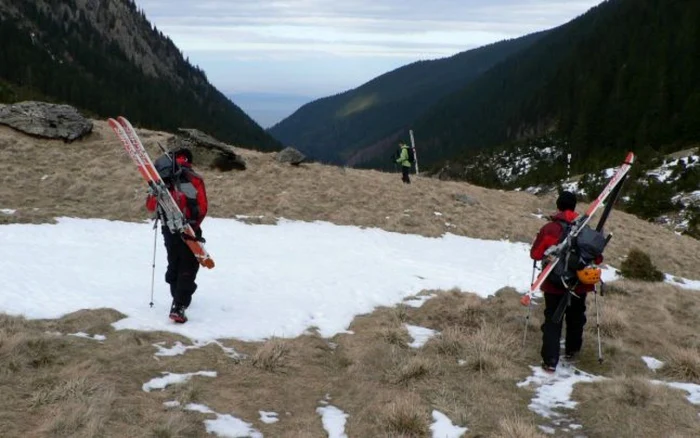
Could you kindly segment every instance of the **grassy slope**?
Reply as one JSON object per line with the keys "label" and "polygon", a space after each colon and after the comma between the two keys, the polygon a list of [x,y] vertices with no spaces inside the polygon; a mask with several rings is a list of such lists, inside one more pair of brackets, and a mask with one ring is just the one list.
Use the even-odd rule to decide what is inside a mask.
{"label": "grassy slope", "polygon": [[[524,313],[513,290],[505,290],[487,300],[459,291],[444,291],[418,309],[400,306],[357,317],[350,328],[355,335],[341,334],[329,340],[313,334],[297,338],[260,343],[222,342],[249,356],[238,362],[227,357],[216,346],[190,351],[181,357],[153,359],[153,342],[185,340],[171,333],[114,332],[109,324],[121,316],[110,310],[82,311],[51,322],[0,316],[0,426],[7,436],[206,436],[202,421],[213,416],[163,408],[162,401],[202,402],[214,410],[244,418],[268,436],[325,437],[316,408],[328,392],[332,403],[349,414],[346,432],[351,436],[426,436],[432,408],[469,427],[470,435],[539,437],[535,424],[547,423],[527,409],[531,393],[514,385],[531,373],[527,366],[538,362],[540,311],[533,311],[527,348],[518,350]],[[273,155],[240,150],[250,166],[245,172],[223,174],[204,170],[214,217],[231,217],[236,214],[306,220],[319,219],[433,236],[447,232],[481,238],[528,241],[543,222],[530,214],[549,209],[553,199],[483,189],[465,184],[417,178],[411,187],[403,187],[398,175],[314,165],[296,168],[275,163]],[[602,330],[607,361],[600,367],[595,361],[594,323],[588,326],[581,368],[616,379],[603,387],[581,386],[573,395],[583,403],[573,414],[587,436],[639,436],[640,429],[652,436],[665,436],[669,424],[674,424],[676,436],[690,436],[700,425],[681,392],[636,385],[639,378],[666,377],[700,384],[699,328],[700,295],[669,286],[620,281],[605,299]],[[15,216],[0,216],[3,221],[45,222],[58,215],[135,220],[145,219],[139,177],[105,123],[98,121],[91,137],[72,144],[30,138],[0,126],[0,159],[7,167],[0,190],[1,208],[19,209]],[[615,211],[610,226],[616,234],[607,256],[616,263],[632,244],[650,252],[654,261],[665,272],[696,277],[700,243]],[[207,369],[219,372],[217,379],[199,378],[161,392],[143,393],[140,385],[164,371],[189,372]],[[443,333],[418,350],[408,349],[404,322],[433,328]],[[640,355],[654,356],[670,364],[656,376],[645,368]],[[55,331],[63,333],[85,332],[108,335],[104,343],[46,333]],[[280,412],[281,422],[267,426],[257,420],[259,409]],[[167,134],[143,131],[142,136],[149,147]],[[480,204],[471,207],[454,199],[455,195],[466,194]],[[633,415],[636,422],[623,428],[614,419]],[[75,176],[78,168],[87,168],[85,176]]]}

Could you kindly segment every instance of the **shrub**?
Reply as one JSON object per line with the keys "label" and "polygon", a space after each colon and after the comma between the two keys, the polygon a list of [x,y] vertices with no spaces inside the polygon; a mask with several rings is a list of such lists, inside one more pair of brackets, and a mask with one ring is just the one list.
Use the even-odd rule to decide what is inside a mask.
{"label": "shrub", "polygon": [[628,211],[631,213],[646,219],[653,219],[665,213],[679,209],[671,200],[676,193],[672,185],[659,181],[654,178],[649,178],[646,185],[643,184],[638,186],[632,196],[632,200],[628,206]]}
{"label": "shrub", "polygon": [[620,272],[623,277],[651,282],[664,280],[664,274],[655,267],[652,263],[649,255],[638,249],[634,248],[630,250],[630,251],[626,259],[622,262]]}

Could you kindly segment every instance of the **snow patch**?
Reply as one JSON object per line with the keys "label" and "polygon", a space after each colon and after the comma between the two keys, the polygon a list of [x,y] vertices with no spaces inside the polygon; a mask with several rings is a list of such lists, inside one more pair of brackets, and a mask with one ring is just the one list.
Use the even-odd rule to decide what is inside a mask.
{"label": "snow patch", "polygon": [[266,424],[271,424],[275,423],[279,421],[278,414],[278,413],[271,411],[259,411],[260,419],[260,421]]}
{"label": "snow patch", "polygon": [[327,404],[325,406],[319,407],[315,410],[322,418],[323,429],[328,433],[328,438],[348,438],[345,432],[345,426],[348,415],[341,410],[334,406]]}
{"label": "snow patch", "polygon": [[651,380],[651,383],[664,385],[675,389],[679,389],[688,393],[687,400],[691,403],[695,405],[700,405],[700,385],[696,384],[689,383],[673,382],[668,382],[656,380]]}
{"label": "snow patch", "polygon": [[101,342],[105,340],[106,340],[106,336],[98,334],[92,335],[82,332],[76,332],[78,333],[68,334],[68,336],[71,336],[94,340]]}
{"label": "snow patch", "polygon": [[654,371],[655,371],[662,368],[663,367],[665,363],[655,358],[648,356],[642,356],[642,360],[644,361],[648,368]]}
{"label": "snow patch", "polygon": [[692,290],[700,290],[700,281],[687,279],[685,278],[672,276],[668,274],[664,274],[665,276],[665,282],[681,288]]}
{"label": "snow patch", "polygon": [[165,376],[154,378],[142,385],[143,391],[148,392],[154,389],[164,390],[167,386],[175,384],[181,384],[187,382],[194,376],[201,376],[213,378],[217,376],[216,371],[200,371],[195,373],[175,374],[177,373],[161,372]]}
{"label": "snow patch", "polygon": [[[56,224],[0,224],[0,247],[14,256],[0,263],[0,276],[7,285],[0,296],[0,306],[6,313],[34,318],[55,318],[82,309],[112,308],[128,316],[112,325],[117,329],[172,332],[200,341],[234,338],[246,341],[260,341],[272,336],[296,337],[315,325],[323,337],[329,338],[346,330],[356,315],[368,313],[381,306],[391,307],[424,290],[446,290],[457,288],[485,297],[504,287],[512,287],[524,291],[530,283],[530,261],[528,244],[474,239],[448,234],[434,238],[319,222],[279,221],[278,225],[251,225],[232,219],[207,218],[204,228],[208,249],[218,264],[214,270],[200,270],[197,280],[199,288],[188,311],[188,324],[174,324],[167,317],[171,301],[167,283],[157,280],[153,309],[144,304],[144,293],[151,281],[151,253],[134,251],[153,239],[151,224],[91,219],[58,218]],[[159,251],[156,267],[156,279],[163,279],[165,270],[164,254]],[[55,263],[56,253],[61,254],[62,264]],[[36,304],[50,302],[51,306]]]}
{"label": "snow patch", "polygon": [[445,415],[437,410],[433,410],[432,417],[434,421],[431,425],[430,428],[433,438],[458,438],[468,431],[468,428],[454,425],[450,419]]}
{"label": "snow patch", "polygon": [[410,335],[414,340],[408,345],[413,348],[419,348],[423,346],[426,342],[438,333],[437,331],[428,328],[406,324],[404,324]]}
{"label": "snow patch", "polygon": [[185,345],[179,341],[177,341],[169,348],[165,346],[166,342],[160,342],[152,345],[158,349],[154,356],[160,356],[171,357],[185,354],[188,350],[201,348],[213,344],[219,346],[227,357],[238,360],[244,358],[244,354],[238,353],[233,347],[226,347],[218,341],[202,341],[194,340],[192,345]]}
{"label": "snow patch", "polygon": [[556,370],[555,374],[551,375],[545,372],[539,367],[532,366],[533,374],[524,381],[517,384],[518,388],[533,385],[536,387],[536,394],[529,406],[532,411],[546,418],[559,418],[563,415],[555,411],[558,409],[574,409],[578,403],[570,399],[575,384],[583,382],[588,383],[603,380],[603,378],[589,374],[574,368],[568,368],[560,365]]}
{"label": "snow patch", "polygon": [[434,297],[438,295],[434,294],[429,294],[427,295],[421,295],[404,299],[402,303],[408,306],[416,308],[420,308],[425,302]]}
{"label": "snow patch", "polygon": [[539,424],[538,428],[547,434],[553,435],[556,433],[556,429],[553,428],[548,426],[540,425]]}
{"label": "snow patch", "polygon": [[213,420],[204,420],[205,428],[208,433],[221,437],[240,438],[263,438],[263,434],[252,427],[253,425],[228,414],[220,414],[215,412],[206,406],[199,404],[188,404],[183,409],[207,414],[214,414],[217,418]]}

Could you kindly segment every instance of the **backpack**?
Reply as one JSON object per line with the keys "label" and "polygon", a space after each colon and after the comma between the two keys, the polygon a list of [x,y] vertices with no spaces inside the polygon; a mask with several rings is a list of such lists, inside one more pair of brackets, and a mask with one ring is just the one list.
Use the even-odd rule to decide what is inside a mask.
{"label": "backpack", "polygon": [[[603,233],[595,230],[586,225],[579,231],[576,237],[572,239],[568,248],[565,248],[562,254],[560,254],[560,260],[549,275],[549,280],[555,285],[569,289],[574,285],[577,280],[577,272],[593,263],[596,258],[603,254],[607,241]],[[562,232],[559,243],[563,242],[571,232],[572,228],[572,224],[562,221],[558,221],[562,227]]]}
{"label": "backpack", "polygon": [[408,161],[413,164],[415,162],[415,158],[413,149],[409,147],[407,148],[408,152]]}
{"label": "backpack", "polygon": [[166,184],[169,185],[174,182],[174,178],[179,178],[181,174],[180,166],[176,163],[174,161],[171,154],[163,154],[154,161],[154,166],[156,170]]}
{"label": "backpack", "polygon": [[196,175],[192,170],[178,165],[173,159],[171,154],[164,154],[154,161],[154,166],[166,185],[173,187],[175,191],[183,193],[186,199],[186,203],[189,214],[185,215],[190,219],[199,217],[199,205],[197,201],[198,193],[196,188],[191,182],[191,178]]}

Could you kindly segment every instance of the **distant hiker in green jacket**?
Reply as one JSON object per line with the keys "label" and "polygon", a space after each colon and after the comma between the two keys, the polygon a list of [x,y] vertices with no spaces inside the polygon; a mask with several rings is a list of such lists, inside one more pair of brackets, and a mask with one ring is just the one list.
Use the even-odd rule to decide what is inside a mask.
{"label": "distant hiker in green jacket", "polygon": [[413,153],[411,149],[404,143],[400,143],[400,147],[396,163],[400,164],[402,169],[402,179],[403,183],[407,184],[411,183],[409,176],[413,161]]}

